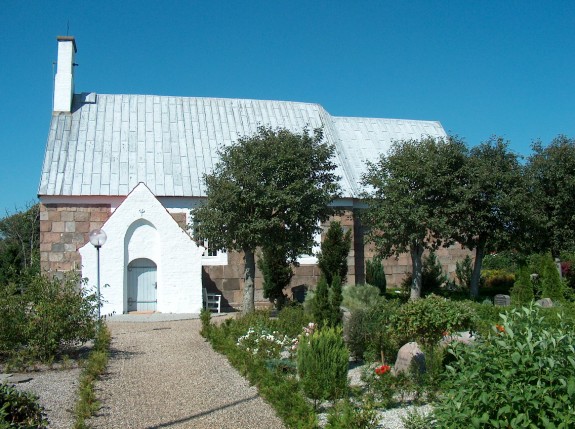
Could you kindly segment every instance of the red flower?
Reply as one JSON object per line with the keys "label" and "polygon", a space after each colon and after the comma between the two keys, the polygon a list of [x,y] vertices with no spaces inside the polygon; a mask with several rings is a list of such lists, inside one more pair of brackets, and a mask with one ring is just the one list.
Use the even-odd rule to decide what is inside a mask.
{"label": "red flower", "polygon": [[495,324],[497,325],[495,325],[498,332],[503,333],[505,332],[505,329],[503,325]]}
{"label": "red flower", "polygon": [[382,365],[380,366],[375,368],[375,371],[377,375],[382,375],[390,371],[391,369],[392,368],[388,365]]}

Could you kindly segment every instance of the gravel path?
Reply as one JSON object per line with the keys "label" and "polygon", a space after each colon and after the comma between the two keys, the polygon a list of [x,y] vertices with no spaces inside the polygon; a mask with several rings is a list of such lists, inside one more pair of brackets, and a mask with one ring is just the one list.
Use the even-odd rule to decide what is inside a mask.
{"label": "gravel path", "polygon": [[112,353],[106,374],[96,387],[96,392],[102,403],[102,409],[88,423],[95,428],[138,428],[145,429],[168,428],[254,428],[271,429],[284,427],[272,408],[259,397],[256,388],[252,386],[233,369],[224,357],[213,351],[210,345],[199,334],[200,320],[191,320],[137,323],[108,321],[112,334]]}

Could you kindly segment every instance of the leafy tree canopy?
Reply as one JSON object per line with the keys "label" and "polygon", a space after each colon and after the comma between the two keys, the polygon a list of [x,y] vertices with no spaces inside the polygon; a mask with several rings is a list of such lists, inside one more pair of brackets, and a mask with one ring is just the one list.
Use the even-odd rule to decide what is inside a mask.
{"label": "leafy tree canopy", "polygon": [[535,192],[535,200],[540,228],[536,241],[541,244],[537,250],[542,251],[551,250],[553,256],[558,257],[561,251],[575,251],[575,217],[572,212],[575,205],[575,140],[561,135],[553,140],[548,146],[544,147],[540,141],[533,144],[532,148],[534,153],[528,160],[528,171],[530,184]]}
{"label": "leafy tree canopy", "polygon": [[519,162],[518,156],[509,150],[508,143],[501,138],[493,137],[487,141],[471,149],[458,185],[457,200],[449,214],[455,232],[454,237],[468,248],[477,251],[471,281],[471,296],[477,296],[482,262],[486,252],[512,249],[521,246],[530,222],[531,204],[528,194],[523,169]]}
{"label": "leafy tree canopy", "polygon": [[300,135],[285,129],[273,129],[269,127],[260,127],[254,136],[241,138],[233,145],[223,148],[219,153],[220,159],[212,174],[205,176],[207,198],[203,205],[193,211],[195,233],[209,240],[214,247],[244,252],[245,259],[244,292],[244,313],[253,310],[253,278],[255,274],[254,253],[257,247],[271,247],[278,243],[286,246],[288,260],[295,261],[298,255],[311,252],[315,233],[319,231],[318,221],[326,221],[331,212],[329,204],[339,192],[338,178],[334,172],[336,167],[332,160],[335,148],[324,141],[322,130],[316,130],[312,133],[305,129]]}
{"label": "leafy tree canopy", "polygon": [[368,208],[363,215],[365,225],[370,227],[368,238],[373,241],[379,254],[384,258],[410,251],[413,267],[413,282],[411,292],[411,299],[419,298],[421,294],[422,256],[424,249],[435,249],[445,243],[452,241],[453,232],[448,221],[448,210],[452,210],[456,189],[454,184],[459,183],[460,177],[466,158],[467,150],[463,142],[455,138],[439,139],[429,137],[421,140],[406,140],[394,142],[388,153],[381,155],[379,161],[367,163],[367,172],[361,182],[372,190],[365,196]]}

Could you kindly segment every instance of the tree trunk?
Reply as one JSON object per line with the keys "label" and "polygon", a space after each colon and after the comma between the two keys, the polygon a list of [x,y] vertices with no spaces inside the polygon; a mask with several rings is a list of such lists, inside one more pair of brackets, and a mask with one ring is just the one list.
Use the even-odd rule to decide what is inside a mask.
{"label": "tree trunk", "polygon": [[481,239],[478,244],[476,248],[476,252],[474,264],[471,281],[470,296],[473,298],[477,298],[479,295],[479,289],[481,274],[481,270],[482,262],[485,252],[486,240]]}
{"label": "tree trunk", "polygon": [[412,263],[412,282],[410,294],[410,300],[416,300],[421,297],[422,287],[422,257],[424,249],[422,245],[415,242],[411,244],[410,252]]}
{"label": "tree trunk", "polygon": [[255,311],[254,295],[255,265],[255,256],[253,250],[244,249],[244,280],[243,301],[242,314],[247,314]]}

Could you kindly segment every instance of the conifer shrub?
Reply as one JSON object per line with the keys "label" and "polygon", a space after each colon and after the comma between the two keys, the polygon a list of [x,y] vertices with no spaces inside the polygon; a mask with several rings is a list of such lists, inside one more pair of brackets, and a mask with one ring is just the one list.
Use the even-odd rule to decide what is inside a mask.
{"label": "conifer shrub", "polygon": [[318,265],[322,273],[325,277],[328,285],[331,285],[334,276],[339,276],[341,281],[345,282],[348,270],[347,259],[351,246],[351,229],[344,233],[340,223],[336,221],[332,221],[321,245],[321,250],[318,255]]}
{"label": "conifer shrub", "polygon": [[473,262],[470,256],[466,254],[466,257],[461,261],[456,261],[456,277],[461,288],[466,290],[470,290],[471,286],[472,273],[473,269]]}
{"label": "conifer shrub", "polygon": [[557,267],[550,253],[542,260],[541,277],[541,298],[550,298],[555,302],[564,301],[564,285],[562,281]]}
{"label": "conifer shrub", "polygon": [[487,337],[478,339],[473,348],[453,343],[451,351],[457,360],[447,367],[446,382],[440,401],[436,405],[434,415],[437,420],[437,428],[566,428],[575,427],[575,334],[572,328],[563,323],[555,327],[547,326],[542,315],[544,311],[533,304],[526,307],[511,310],[501,316],[501,320]]}
{"label": "conifer shrub", "polygon": [[263,279],[263,296],[273,303],[277,309],[283,308],[286,303],[287,298],[283,291],[288,286],[293,275],[293,271],[287,257],[287,253],[282,246],[270,246],[263,248],[261,256],[258,260],[258,267],[262,273]]}
{"label": "conifer shrub", "polygon": [[378,288],[381,295],[385,295],[386,291],[386,279],[384,269],[381,258],[375,258],[372,260],[366,260],[366,283],[374,286]]}
{"label": "conifer shrub", "polygon": [[349,362],[349,354],[344,342],[341,328],[325,327],[316,331],[308,337],[300,337],[297,354],[297,368],[301,385],[305,394],[314,401],[331,400],[343,397],[347,393],[348,383],[347,375]]}
{"label": "conifer shrub", "polygon": [[511,291],[511,301],[513,305],[524,305],[529,303],[534,300],[534,292],[530,274],[527,266],[522,266],[519,270],[519,272],[516,277],[516,280],[514,286]]}
{"label": "conifer shrub", "polygon": [[331,292],[329,297],[330,307],[330,313],[329,326],[340,326],[342,323],[342,315],[341,306],[343,298],[342,293],[342,286],[340,277],[337,275],[333,277],[331,288]]}
{"label": "conifer shrub", "polygon": [[329,291],[327,282],[324,276],[321,276],[318,282],[315,292],[313,296],[313,300],[311,304],[311,312],[314,320],[319,326],[323,326],[325,324],[329,324],[331,317],[331,306],[329,298]]}

